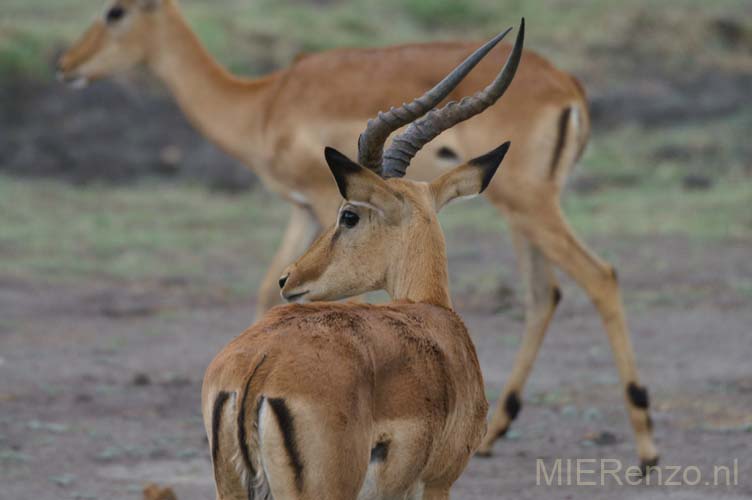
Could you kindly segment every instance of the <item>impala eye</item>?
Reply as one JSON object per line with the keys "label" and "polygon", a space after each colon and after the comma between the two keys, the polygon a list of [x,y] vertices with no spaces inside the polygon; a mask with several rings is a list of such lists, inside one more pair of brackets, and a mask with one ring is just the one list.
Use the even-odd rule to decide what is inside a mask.
{"label": "impala eye", "polygon": [[348,228],[352,228],[356,226],[360,219],[359,215],[354,212],[347,210],[342,212],[340,219],[340,224]]}
{"label": "impala eye", "polygon": [[106,17],[106,21],[111,24],[114,23],[123,18],[126,12],[122,6],[114,6],[107,12]]}

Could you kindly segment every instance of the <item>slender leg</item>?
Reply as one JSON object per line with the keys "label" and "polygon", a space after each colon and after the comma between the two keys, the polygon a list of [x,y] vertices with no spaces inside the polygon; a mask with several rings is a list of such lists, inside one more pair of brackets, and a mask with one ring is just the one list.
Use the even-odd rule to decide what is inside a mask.
{"label": "slender leg", "polygon": [[638,454],[643,468],[657,463],[658,455],[652,437],[652,425],[649,413],[649,400],[646,388],[640,384],[624,312],[615,270],[587,249],[576,237],[566,222],[557,202],[553,202],[541,207],[537,217],[524,227],[525,231],[533,243],[537,245],[552,262],[566,272],[584,289],[599,312],[609,339],[621,381],[629,416],[636,438]]}
{"label": "slender leg", "polygon": [[321,226],[310,210],[298,205],[293,205],[292,212],[282,241],[268,269],[258,293],[256,317],[260,317],[265,311],[281,302],[278,282],[284,269],[303,253],[321,230]]}
{"label": "slender leg", "polygon": [[526,325],[521,347],[516,355],[511,375],[505,386],[492,417],[485,437],[477,451],[479,456],[491,456],[493,442],[505,434],[521,408],[521,397],[523,388],[533,366],[544,337],[561,296],[554,271],[544,254],[512,225],[512,235],[518,258],[518,263],[525,287],[525,311]]}

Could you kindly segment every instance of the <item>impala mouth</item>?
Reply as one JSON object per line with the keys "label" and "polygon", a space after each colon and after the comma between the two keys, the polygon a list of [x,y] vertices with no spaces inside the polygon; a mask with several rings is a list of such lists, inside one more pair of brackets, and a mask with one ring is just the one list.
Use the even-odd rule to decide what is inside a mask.
{"label": "impala mouth", "polygon": [[74,75],[69,75],[61,71],[58,71],[56,77],[57,75],[57,80],[65,84],[69,87],[76,90],[85,88],[89,84],[89,80],[87,77]]}
{"label": "impala mouth", "polygon": [[287,294],[283,294],[283,297],[287,302],[292,303],[299,302],[303,297],[309,293],[308,289],[307,291],[302,292],[298,293]]}

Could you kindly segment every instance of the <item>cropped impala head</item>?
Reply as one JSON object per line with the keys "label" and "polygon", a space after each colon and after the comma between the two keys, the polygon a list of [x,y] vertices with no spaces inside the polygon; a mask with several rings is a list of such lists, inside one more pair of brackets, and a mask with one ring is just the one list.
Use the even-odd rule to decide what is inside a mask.
{"label": "cropped impala head", "polygon": [[[498,100],[511,82],[521,57],[524,34],[524,19],[515,44],[506,64],[497,77],[486,89],[457,103],[452,102],[439,109],[434,109],[506,33],[501,34],[476,51],[435,87],[414,101],[385,113],[370,121],[359,141],[359,165],[330,147],[326,149],[325,156],[344,201],[339,210],[338,222],[323,234],[300,259],[286,270],[280,281],[282,297],[287,301],[340,299],[385,288],[394,299],[409,299],[442,304],[448,302],[448,290],[429,290],[420,283],[446,283],[446,260],[444,239],[436,215],[443,206],[457,198],[477,195],[487,187],[509,147],[508,142],[487,154],[449,171],[429,184],[402,179],[412,158],[427,143],[443,131],[481,112]],[[384,142],[393,131],[409,123],[409,128],[395,138],[390,148],[382,155]]]}
{"label": "cropped impala head", "polygon": [[[491,180],[509,147],[507,141],[494,151],[454,169],[430,183],[395,178],[385,180],[331,148],[326,149],[326,158],[344,200],[339,211],[338,222],[324,233],[299,260],[290,267],[280,281],[283,298],[292,302],[303,300],[336,300],[380,289],[386,289],[393,298],[441,304],[448,300],[448,290],[423,290],[420,283],[446,282],[446,266],[445,243],[436,213],[451,200],[480,194]],[[415,296],[416,290],[422,290],[422,295]]]}
{"label": "cropped impala head", "polygon": [[89,81],[125,71],[145,61],[151,45],[157,42],[154,38],[151,24],[155,22],[164,4],[174,0],[115,0],[107,5],[103,12],[75,44],[62,55],[58,62],[58,79],[81,87]]}

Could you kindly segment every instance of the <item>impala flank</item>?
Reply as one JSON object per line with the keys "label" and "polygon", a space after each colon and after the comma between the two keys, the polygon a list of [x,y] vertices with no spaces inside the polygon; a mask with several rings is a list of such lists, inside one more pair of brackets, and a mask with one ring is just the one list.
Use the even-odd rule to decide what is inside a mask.
{"label": "impala flank", "polygon": [[[436,213],[453,199],[480,194],[489,184],[508,149],[509,142],[483,156],[451,170],[430,183],[400,179],[416,151],[442,131],[482,111],[502,95],[510,83],[521,57],[522,30],[516,47],[497,79],[484,91],[465,100],[431,111],[473,66],[465,62],[428,93],[401,108],[372,119],[360,140],[359,157],[374,160],[364,167],[329,147],[324,155],[344,202],[338,210],[338,219],[279,280],[282,296],[290,302],[335,300],[379,289],[387,290],[393,301],[386,305],[319,303],[278,306],[225,348],[212,362],[205,376],[202,400],[205,425],[209,436],[218,498],[367,500],[386,499],[448,499],[450,487],[459,476],[484,435],[487,404],[475,349],[465,326],[451,307],[444,237]],[[411,125],[382,157],[383,142],[397,123]]]}

